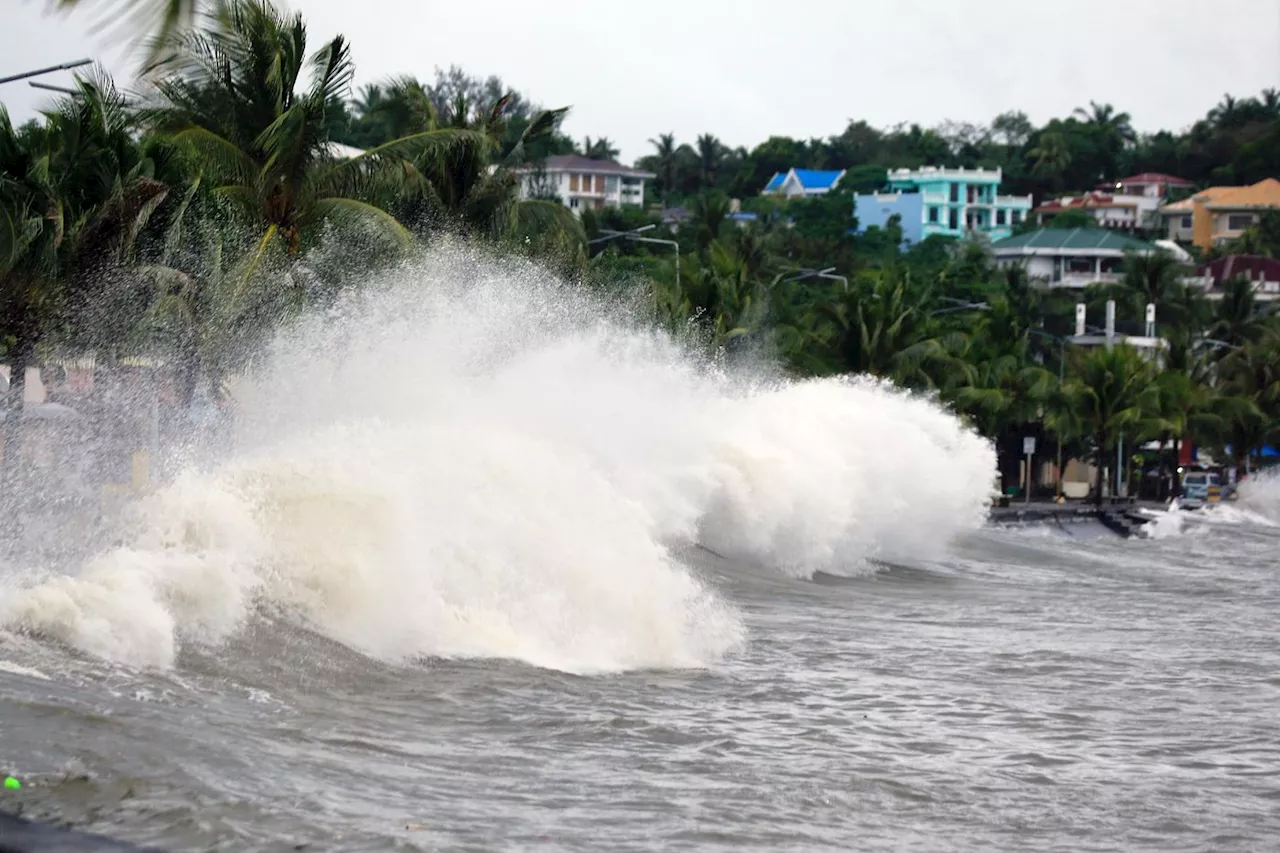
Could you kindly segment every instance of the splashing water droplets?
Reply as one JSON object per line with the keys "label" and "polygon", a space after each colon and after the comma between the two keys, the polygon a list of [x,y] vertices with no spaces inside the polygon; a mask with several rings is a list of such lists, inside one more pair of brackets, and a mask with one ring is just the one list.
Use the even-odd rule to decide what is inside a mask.
{"label": "splashing water droplets", "polygon": [[755,371],[718,370],[666,337],[534,271],[445,251],[328,311],[308,315],[279,334],[261,371],[235,389],[238,414],[232,450],[204,470],[189,470],[141,505],[133,544],[98,555],[76,573],[0,589],[0,625],[46,635],[105,658],[138,665],[171,666],[182,642],[218,643],[259,614],[300,624],[369,656],[395,661],[435,656],[505,658],[576,672],[708,665],[741,647],[746,633],[736,608],[669,554],[671,544],[690,541],[803,576],[818,571],[857,571],[867,557],[933,554],[954,535],[982,523],[995,462],[990,445],[933,404],[870,380],[783,381]]}

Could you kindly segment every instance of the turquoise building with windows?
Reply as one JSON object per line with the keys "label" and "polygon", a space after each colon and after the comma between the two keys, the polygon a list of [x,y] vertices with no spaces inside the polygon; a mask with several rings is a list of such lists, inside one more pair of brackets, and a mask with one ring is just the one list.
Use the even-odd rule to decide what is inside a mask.
{"label": "turquoise building with windows", "polygon": [[873,226],[884,227],[892,216],[899,216],[905,242],[914,244],[932,235],[959,237],[977,233],[996,241],[1010,236],[1014,227],[1026,219],[1033,205],[1031,196],[1000,195],[998,191],[1002,178],[1002,170],[952,168],[928,166],[922,168],[890,170],[887,174],[887,191],[855,195],[853,215],[858,219],[858,234]]}

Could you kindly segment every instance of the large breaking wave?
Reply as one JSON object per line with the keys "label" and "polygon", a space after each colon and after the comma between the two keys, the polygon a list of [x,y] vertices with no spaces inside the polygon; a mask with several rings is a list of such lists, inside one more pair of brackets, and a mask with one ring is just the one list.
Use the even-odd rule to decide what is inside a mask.
{"label": "large breaking wave", "polygon": [[736,608],[669,553],[674,543],[697,542],[733,558],[766,564],[795,575],[861,571],[869,558],[928,557],[958,533],[982,524],[996,460],[990,445],[937,405],[865,377],[788,381],[759,368],[723,368],[630,317],[525,266],[450,250],[438,252],[329,311],[314,313],[279,334],[265,367],[238,388],[236,434],[216,464],[193,467],[141,505],[130,545],[99,554],[73,574],[0,586],[0,625],[54,638],[93,654],[132,665],[171,666],[182,643],[218,643],[256,616],[294,621],[371,656],[392,661],[434,656],[507,658],[577,672],[708,665],[742,646],[746,633]]}

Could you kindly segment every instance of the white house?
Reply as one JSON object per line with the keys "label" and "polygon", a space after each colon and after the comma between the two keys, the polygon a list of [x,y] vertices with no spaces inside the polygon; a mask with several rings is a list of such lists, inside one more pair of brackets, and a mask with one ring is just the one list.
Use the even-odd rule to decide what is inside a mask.
{"label": "white house", "polygon": [[553,196],[577,213],[588,207],[595,209],[627,205],[638,206],[643,205],[645,181],[657,177],[654,173],[624,166],[613,161],[588,158],[576,155],[556,155],[548,157],[542,164],[522,167],[518,171],[521,176],[520,198],[524,199]]}
{"label": "white house", "polygon": [[1071,210],[1082,210],[1091,216],[1101,227],[1128,230],[1133,230],[1149,226],[1154,220],[1161,201],[1159,197],[1147,195],[1111,193],[1092,191],[1079,196],[1067,196],[1047,201],[1034,210],[1043,226],[1051,226],[1054,218],[1059,214]]}
{"label": "white house", "polygon": [[1122,278],[1126,253],[1151,254],[1159,249],[1152,244],[1103,229],[1085,228],[1061,229],[1043,228],[994,242],[991,247],[997,266],[1004,267],[1024,265],[1030,278],[1046,287],[1084,288],[1092,284],[1119,282]]}
{"label": "white house", "polygon": [[1148,172],[1119,179],[1113,182],[1099,184],[1094,188],[1099,191],[1112,192],[1118,194],[1140,196],[1160,200],[1170,195],[1172,190],[1191,190],[1195,185],[1190,181],[1170,174]]}

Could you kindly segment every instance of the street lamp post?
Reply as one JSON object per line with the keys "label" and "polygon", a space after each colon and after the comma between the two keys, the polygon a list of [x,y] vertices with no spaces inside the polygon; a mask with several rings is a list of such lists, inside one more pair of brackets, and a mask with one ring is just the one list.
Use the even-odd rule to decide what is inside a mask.
{"label": "street lamp post", "polygon": [[952,313],[971,310],[984,311],[990,310],[989,305],[985,302],[973,302],[951,297],[939,297],[941,301],[953,303],[952,307],[943,308],[930,312],[929,317]]}
{"label": "street lamp post", "polygon": [[[1058,343],[1060,352],[1058,370],[1059,388],[1064,383],[1065,350],[1068,340],[1065,336],[1060,336],[1037,329],[1027,329],[1030,333],[1054,340]],[[1062,450],[1061,437],[1055,435],[1055,443],[1057,447],[1056,472],[1056,497],[1061,498],[1062,494],[1063,473],[1062,466]]]}
{"label": "street lamp post", "polygon": [[72,96],[78,96],[81,94],[79,91],[65,87],[42,83],[37,81],[29,81],[29,86],[39,89],[57,92]]}
{"label": "street lamp post", "polygon": [[810,278],[818,278],[841,281],[844,291],[848,291],[849,287],[847,277],[834,274],[836,267],[829,267],[821,270],[805,269],[796,270],[796,275],[786,281],[795,282]]}
{"label": "street lamp post", "polygon": [[92,63],[93,59],[83,59],[25,72],[0,78],[0,84],[12,82],[61,70],[69,70],[87,65]]}
{"label": "street lamp post", "polygon": [[587,242],[589,246],[604,243],[619,238],[623,238],[639,242],[665,245],[673,247],[675,251],[675,283],[678,290],[680,286],[680,252],[678,242],[666,239],[642,237],[637,235],[655,228],[655,224],[651,223],[639,228],[627,231],[618,231],[610,229],[601,229],[600,233],[606,235]]}

